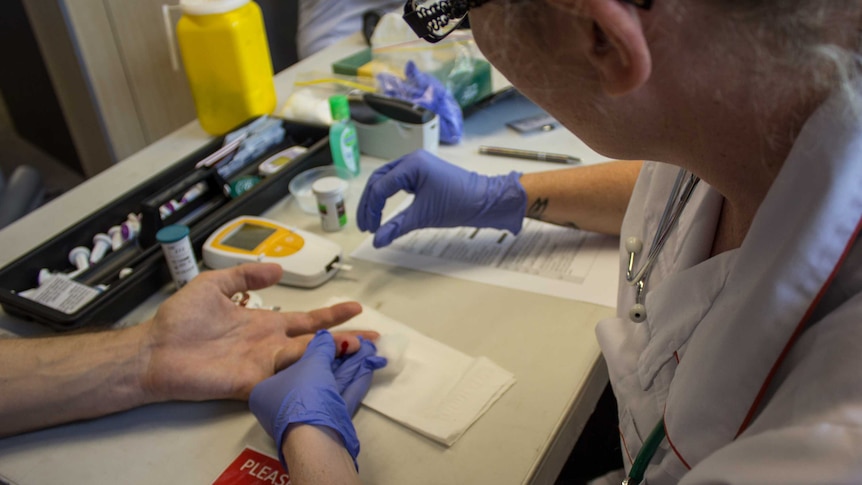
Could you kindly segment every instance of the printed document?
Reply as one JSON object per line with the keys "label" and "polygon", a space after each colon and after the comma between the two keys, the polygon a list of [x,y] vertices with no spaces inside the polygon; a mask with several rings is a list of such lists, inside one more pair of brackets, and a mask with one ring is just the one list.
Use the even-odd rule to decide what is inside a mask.
{"label": "printed document", "polygon": [[372,237],[367,238],[351,255],[355,258],[431,272],[459,278],[608,306],[615,307],[619,272],[618,238],[558,226],[526,218],[522,230],[516,237],[507,231],[484,228],[480,229],[464,227],[439,229],[435,228],[416,230],[397,239],[387,248],[375,249],[372,244]]}

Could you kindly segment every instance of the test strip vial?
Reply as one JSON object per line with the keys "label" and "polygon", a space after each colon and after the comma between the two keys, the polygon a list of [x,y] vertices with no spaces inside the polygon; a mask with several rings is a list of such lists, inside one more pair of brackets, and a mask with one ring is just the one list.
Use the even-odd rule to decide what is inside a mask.
{"label": "test strip vial", "polygon": [[162,248],[171,275],[178,289],[181,288],[199,274],[199,268],[189,236],[190,230],[186,225],[170,225],[164,227],[157,232],[156,238]]}
{"label": "test strip vial", "polygon": [[347,188],[347,182],[337,177],[323,177],[312,183],[312,190],[317,200],[318,210],[321,218],[322,230],[329,232],[333,232],[341,229],[347,224],[347,217],[344,202],[344,194]]}

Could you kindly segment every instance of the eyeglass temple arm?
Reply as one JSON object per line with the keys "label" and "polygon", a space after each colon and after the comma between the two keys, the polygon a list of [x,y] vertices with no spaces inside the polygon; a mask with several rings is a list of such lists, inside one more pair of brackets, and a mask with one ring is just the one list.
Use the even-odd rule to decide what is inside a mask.
{"label": "eyeglass temple arm", "polygon": [[[403,18],[417,35],[427,41],[433,43],[440,41],[444,37],[439,37],[433,34],[433,30],[444,27],[453,19],[460,18],[466,15],[469,9],[477,7],[487,2],[489,0],[456,0],[440,2],[429,7],[414,8],[413,1],[408,0],[405,4]],[[649,11],[652,5],[652,0],[620,0]]]}
{"label": "eyeglass temple arm", "polygon": [[433,31],[446,26],[452,21],[459,22],[467,13],[469,9],[477,7],[487,2],[489,0],[445,0],[427,7],[415,8],[413,0],[408,0],[405,4],[403,18],[417,35],[428,42],[436,43],[446,36],[436,36]]}

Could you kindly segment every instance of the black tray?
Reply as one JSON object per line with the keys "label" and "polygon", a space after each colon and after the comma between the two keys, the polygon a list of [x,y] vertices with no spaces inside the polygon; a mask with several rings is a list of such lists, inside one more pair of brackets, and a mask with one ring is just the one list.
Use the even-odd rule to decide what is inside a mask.
{"label": "black tray", "polygon": [[[65,231],[0,269],[0,305],[7,313],[60,330],[112,324],[145,299],[160,289],[171,279],[161,248],[155,241],[155,234],[163,226],[180,222],[190,226],[190,239],[200,261],[202,246],[208,235],[230,219],[242,215],[259,215],[288,194],[288,183],[295,176],[309,168],[332,163],[327,127],[281,120],[286,132],[284,141],[269,149],[234,177],[255,173],[258,163],[277,152],[296,144],[304,145],[309,149],[275,174],[265,178],[250,190],[235,198],[229,198],[221,188],[228,181],[220,180],[215,169],[195,169],[195,164],[222,146],[225,138],[220,137],[136,186],[117,199],[84,217]],[[108,254],[99,262],[74,279],[91,286],[108,285],[107,289],[74,313],[68,314],[16,294],[37,286],[37,277],[40,269],[73,270],[67,258],[71,249],[77,246],[91,247],[93,235],[125,220],[130,212],[143,214],[140,236],[136,241]],[[199,182],[207,183],[209,192],[163,220],[158,215],[158,205]],[[131,274],[121,279],[118,275],[120,268],[132,268]]]}

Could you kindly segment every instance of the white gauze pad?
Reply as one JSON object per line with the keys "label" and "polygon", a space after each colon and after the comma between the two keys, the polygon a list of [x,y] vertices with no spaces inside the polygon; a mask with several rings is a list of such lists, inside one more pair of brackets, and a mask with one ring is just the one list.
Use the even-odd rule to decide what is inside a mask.
{"label": "white gauze pad", "polygon": [[380,369],[375,371],[375,375],[381,377],[393,377],[399,374],[405,365],[405,353],[409,343],[409,339],[406,335],[400,334],[384,334],[379,337],[375,343],[377,350],[377,355],[385,357],[388,361],[386,366]]}

